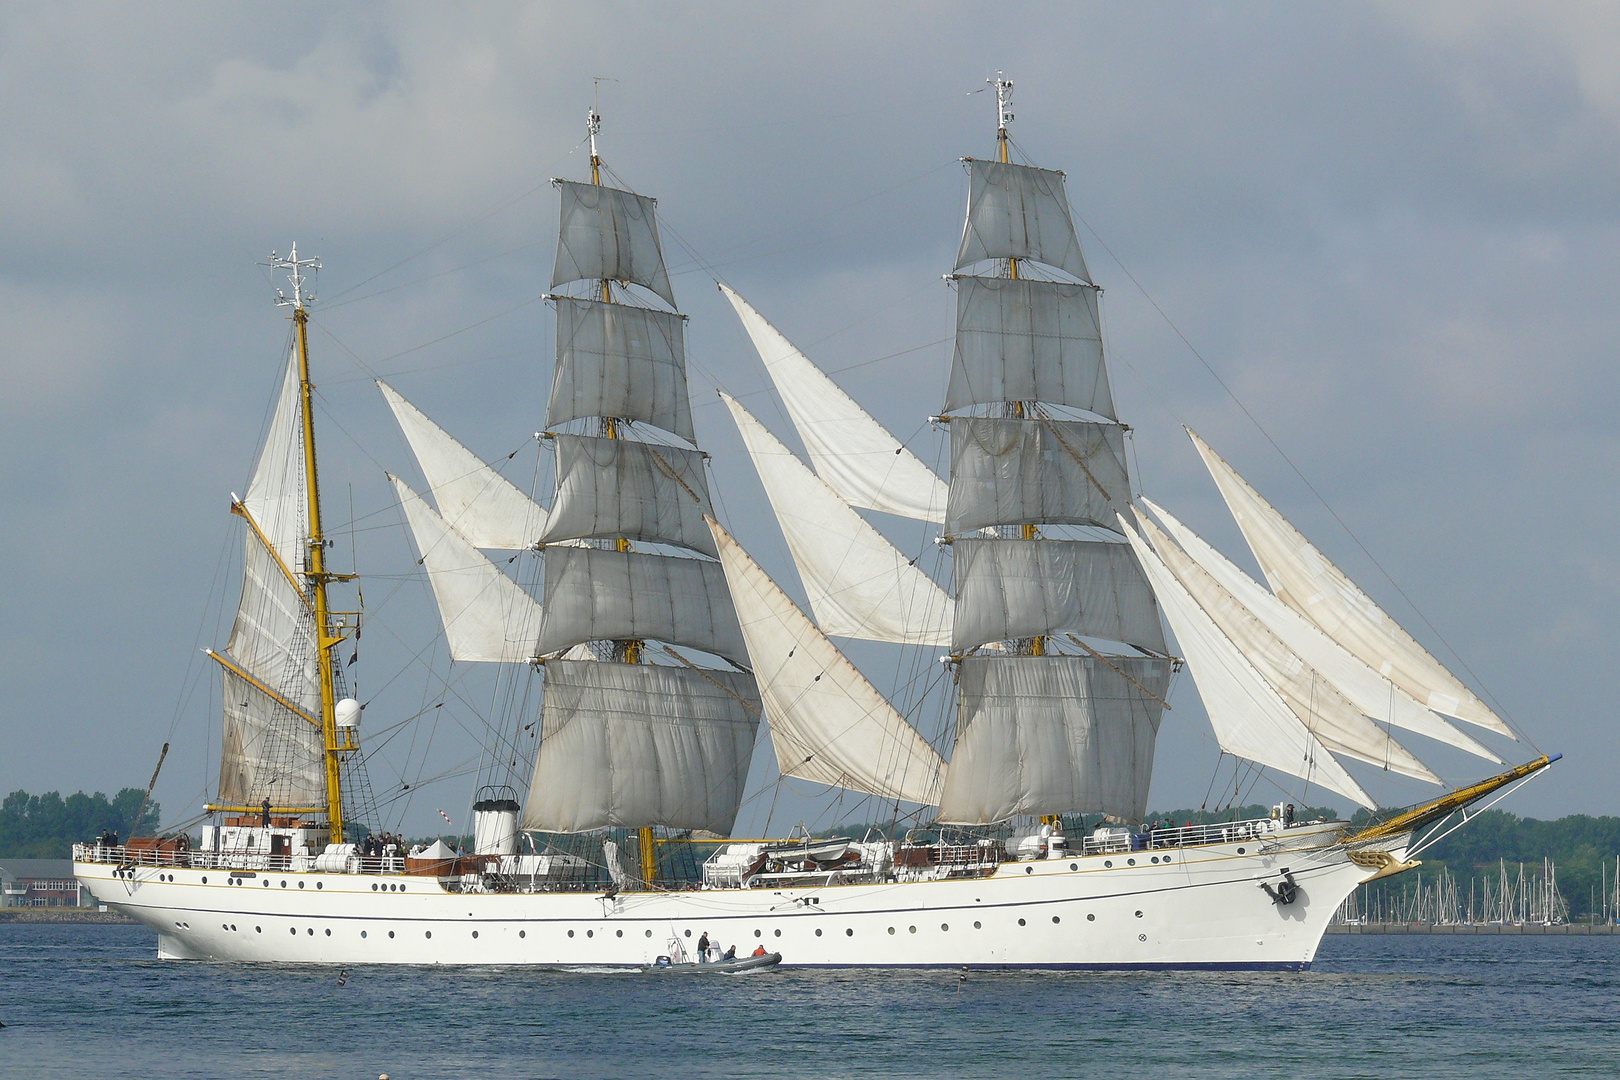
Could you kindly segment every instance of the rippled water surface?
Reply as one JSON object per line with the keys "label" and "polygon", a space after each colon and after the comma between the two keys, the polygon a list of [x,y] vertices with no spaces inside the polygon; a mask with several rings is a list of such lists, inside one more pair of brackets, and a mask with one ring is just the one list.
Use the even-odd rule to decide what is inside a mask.
{"label": "rippled water surface", "polygon": [[335,969],[156,961],[154,935],[139,927],[0,924],[0,1075],[8,1078],[320,1076],[414,1080],[431,1077],[998,1077],[1359,1077],[1396,1078],[1620,1076],[1620,937],[1328,937],[1310,973],[986,973],[781,970],[726,977],[507,969],[353,968],[342,985]]}

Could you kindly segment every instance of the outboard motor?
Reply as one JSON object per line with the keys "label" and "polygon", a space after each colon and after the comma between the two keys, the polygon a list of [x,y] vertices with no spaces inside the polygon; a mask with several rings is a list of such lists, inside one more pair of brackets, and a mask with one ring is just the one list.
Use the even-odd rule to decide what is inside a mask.
{"label": "outboard motor", "polygon": [[514,797],[515,792],[509,787],[482,788],[474,805],[474,855],[516,855],[518,848],[518,823],[520,807]]}

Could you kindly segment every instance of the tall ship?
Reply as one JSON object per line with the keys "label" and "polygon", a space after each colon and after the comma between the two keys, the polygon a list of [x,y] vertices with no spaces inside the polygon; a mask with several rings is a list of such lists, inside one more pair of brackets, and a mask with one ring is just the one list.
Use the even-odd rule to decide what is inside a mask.
{"label": "tall ship", "polygon": [[[1307,969],[1335,910],[1361,884],[1415,867],[1422,849],[1556,760],[1544,755],[1514,768],[1475,735],[1514,739],[1509,727],[1319,551],[1202,439],[1188,432],[1265,576],[1261,583],[1133,487],[1099,327],[1099,296],[1077,238],[1061,172],[1013,160],[1009,82],[998,77],[995,154],[966,160],[969,202],[955,267],[956,333],[945,401],[932,422],[948,442],[949,475],[940,478],[731,287],[722,284],[809,456],[806,463],[732,396],[722,394],[769,500],[810,607],[803,611],[717,518],[689,401],[683,317],[665,265],[653,198],[603,183],[597,112],[589,114],[590,179],[562,181],[553,291],[557,354],[542,436],[556,462],[549,506],[523,492],[387,385],[379,384],[430,490],[390,476],[437,605],[452,662],[493,665],[539,684],[538,707],[518,697],[497,742],[507,771],[480,776],[470,844],[411,848],[379,838],[360,716],[338,652],[361,631],[360,612],[333,606],[352,576],[333,572],[322,514],[308,328],[310,259],[271,257],[291,280],[292,349],[272,423],[245,495],[230,502],[245,532],[241,598],[219,665],[224,723],[218,784],[197,844],[182,834],[77,844],[75,872],[94,896],[156,930],[163,958],[322,963],[644,966],[693,963],[705,938],[780,957],[784,965]],[[1374,812],[1363,821],[1311,820],[1285,797],[1268,817],[1203,824],[1144,821],[1158,733],[1172,676],[1187,667],[1222,752],[1302,796],[1313,786]],[[889,806],[892,827],[848,835],[733,836],[763,727],[780,774]],[[931,739],[844,654],[850,641],[910,651],[917,682],[944,682],[952,714]],[[1450,789],[1394,733],[1415,733],[1494,764],[1494,776]],[[926,523],[950,572],[931,576],[871,522],[873,511]],[[1416,806],[1380,808],[1345,761],[1441,788]],[[541,568],[529,585],[502,568],[521,554]]]}

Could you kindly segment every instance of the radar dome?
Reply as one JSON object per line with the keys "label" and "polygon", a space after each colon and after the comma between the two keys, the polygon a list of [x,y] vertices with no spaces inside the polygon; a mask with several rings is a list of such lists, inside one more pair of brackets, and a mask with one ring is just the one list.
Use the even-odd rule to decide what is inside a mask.
{"label": "radar dome", "polygon": [[344,698],[336,703],[334,711],[336,726],[340,728],[358,728],[360,723],[362,707],[358,701],[352,698]]}

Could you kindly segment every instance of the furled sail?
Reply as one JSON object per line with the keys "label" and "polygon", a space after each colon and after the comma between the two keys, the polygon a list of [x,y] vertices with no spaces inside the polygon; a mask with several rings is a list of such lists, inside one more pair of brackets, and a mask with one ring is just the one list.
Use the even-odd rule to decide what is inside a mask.
{"label": "furled sail", "polygon": [[1508,726],[1289,523],[1199,437],[1188,431],[1277,597],[1358,658],[1432,710],[1513,738]]}
{"label": "furled sail", "polygon": [[557,451],[557,491],[550,517],[538,541],[549,544],[560,540],[626,538],[680,546],[714,556],[713,540],[702,520],[712,512],[704,468],[704,455],[699,451],[613,438],[559,434],[552,437]]}
{"label": "furled sail", "polygon": [[815,471],[849,504],[920,520],[942,522],[947,489],[937,476],[733,290],[722,284],[720,288],[731,302],[766,367],[805,447]]}
{"label": "furled sail", "polygon": [[1024,279],[965,276],[957,278],[957,316],[954,358],[944,407],[947,413],[974,405],[1007,401],[1041,401],[1085,410],[1117,420],[1103,351],[1095,287]]}
{"label": "furled sail", "polygon": [[923,804],[935,803],[947,768],[939,755],[880,694],[712,517],[710,522],[764,703],[780,773],[825,784]]}
{"label": "furled sail", "polygon": [[813,473],[734,398],[722,392],[757,471],[785,537],[820,629],[830,635],[904,644],[943,645],[950,642],[954,603],[935,583],[857,513],[828,484]]}
{"label": "furled sail", "polygon": [[536,657],[542,607],[435,512],[402,480],[390,476],[403,507],[439,608],[452,661],[522,663]]}
{"label": "furled sail", "polygon": [[951,544],[957,600],[951,646],[957,654],[992,641],[1033,637],[1064,629],[1086,636],[1131,644],[1163,655],[1165,643],[1157,605],[1129,547],[1121,542],[958,538]]}
{"label": "furled sail", "polygon": [[236,805],[257,805],[267,797],[276,806],[315,806],[324,804],[326,797],[324,737],[320,726],[302,711],[290,708],[285,699],[268,693],[253,682],[227,667],[223,669],[224,730],[222,739],[219,796],[221,802]]}
{"label": "furled sail", "polygon": [[436,502],[441,516],[476,548],[515,550],[532,546],[547,521],[546,511],[383,382],[377,382],[408,441]]}
{"label": "furled sail", "polygon": [[1054,266],[1089,284],[1090,279],[1073,226],[1062,172],[1003,162],[967,159],[970,175],[969,208],[955,268],[990,259],[1031,259]]}
{"label": "furled sail", "polygon": [[654,825],[729,835],[741,800],[757,734],[760,704],[752,677],[739,673],[606,662],[556,660],[546,661],[541,739],[521,827],[566,834],[604,827],[642,827]]}
{"label": "furled sail", "polygon": [[662,254],[656,222],[654,199],[621,189],[564,180],[554,180],[561,193],[558,247],[551,284],[553,288],[578,280],[614,280],[642,285],[675,306],[675,301]]}
{"label": "furled sail", "polygon": [[301,383],[297,355],[294,351],[285,374],[274,414],[252,478],[242,503],[270,545],[288,569],[295,574],[307,568],[307,554],[304,545],[307,534],[307,478],[302,437]]}
{"label": "furled sail", "polygon": [[1122,518],[1119,522],[1149,579],[1190,668],[1220,747],[1228,753],[1306,780],[1346,796],[1365,808],[1376,809],[1375,803],[1215,623],[1152,550]]}
{"label": "furled sail", "polygon": [[1050,656],[969,656],[959,665],[959,730],[939,807],[939,821],[957,824],[991,823],[1022,813],[1103,813],[1140,821],[1145,813],[1157,732],[1171,672],[1169,658]]}
{"label": "furled sail", "polygon": [[1177,580],[1232,644],[1246,657],[1265,681],[1281,696],[1295,715],[1330,750],[1427,783],[1441,784],[1437,775],[1364,715],[1328,680],[1307,663],[1149,520],[1139,516],[1139,529]]}
{"label": "furled sail", "polygon": [[590,640],[653,639],[699,649],[745,664],[747,655],[720,565],[706,560],[584,547],[552,546],[545,551],[545,607],[538,652],[549,655]]}
{"label": "furled sail", "polygon": [[1114,530],[1117,515],[1129,506],[1129,482],[1125,464],[1124,431],[1122,425],[1046,419],[954,417],[950,419],[952,469],[945,525],[947,535],[958,536],[986,526],[1024,523],[1097,525]]}
{"label": "furled sail", "polygon": [[1502,759],[1389,682],[1276,597],[1163,508],[1144,498],[1142,502],[1157,516],[1178,546],[1302,659],[1341,691],[1363,714],[1381,723],[1426,736],[1499,764]]}
{"label": "furled sail", "polygon": [[547,414],[547,428],[585,417],[614,417],[654,424],[689,441],[694,441],[685,365],[685,318],[678,314],[598,300],[555,296],[557,357]]}

